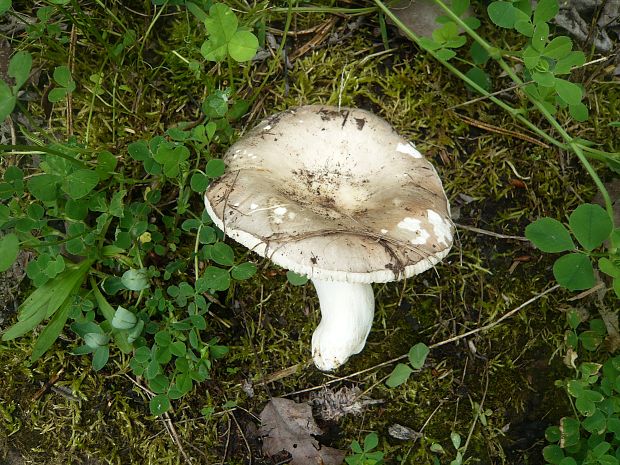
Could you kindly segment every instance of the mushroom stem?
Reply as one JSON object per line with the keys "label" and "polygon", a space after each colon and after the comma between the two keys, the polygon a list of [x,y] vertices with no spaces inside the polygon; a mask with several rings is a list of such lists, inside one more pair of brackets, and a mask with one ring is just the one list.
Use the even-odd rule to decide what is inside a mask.
{"label": "mushroom stem", "polygon": [[345,363],[350,356],[358,353],[363,349],[372,325],[374,313],[374,293],[371,285],[364,283],[349,283],[312,279],[315,288],[319,299],[322,318],[312,337],[312,352],[315,365],[322,371],[331,371]]}

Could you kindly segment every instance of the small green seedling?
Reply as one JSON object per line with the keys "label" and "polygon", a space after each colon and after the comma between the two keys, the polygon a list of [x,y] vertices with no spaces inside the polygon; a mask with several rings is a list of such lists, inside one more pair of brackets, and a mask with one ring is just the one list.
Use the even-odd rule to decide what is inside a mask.
{"label": "small green seedling", "polygon": [[[449,465],[463,465],[463,455],[466,446],[461,447],[462,438],[459,433],[453,431],[450,434],[450,438],[453,446],[456,451],[455,458],[449,462]],[[443,455],[447,455],[446,450],[438,443],[432,443],[430,447],[431,452]],[[441,463],[438,457],[434,456],[433,459],[433,464],[438,465]]]}
{"label": "small green seedling", "polygon": [[379,465],[383,464],[384,452],[380,451],[373,451],[378,445],[379,439],[376,433],[372,432],[365,437],[363,447],[359,443],[356,439],[351,444],[353,455],[347,457],[345,460],[348,465]]}
{"label": "small green seedling", "polygon": [[396,387],[406,382],[409,378],[413,371],[421,369],[429,353],[429,348],[423,343],[419,343],[410,348],[408,355],[409,364],[405,364],[401,363],[397,364],[387,380],[386,385],[391,388]]}
{"label": "small green seedling", "polygon": [[55,68],[53,75],[54,81],[58,86],[51,90],[48,95],[48,100],[51,102],[58,102],[60,101],[76,89],[76,83],[72,78],[70,70],[67,66],[60,66]]}

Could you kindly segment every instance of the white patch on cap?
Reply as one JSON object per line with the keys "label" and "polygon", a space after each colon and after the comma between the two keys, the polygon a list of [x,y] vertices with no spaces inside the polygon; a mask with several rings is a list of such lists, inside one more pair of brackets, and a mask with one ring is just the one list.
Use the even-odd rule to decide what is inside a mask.
{"label": "white patch on cap", "polygon": [[405,144],[401,143],[398,143],[396,150],[402,153],[407,154],[415,158],[423,158],[422,154],[417,150],[413,144],[409,142],[409,143]]}
{"label": "white patch on cap", "polygon": [[235,202],[233,205],[233,206],[237,207],[241,204],[239,202]]}
{"label": "white patch on cap", "polygon": [[414,233],[417,236],[412,239],[410,239],[411,243],[417,245],[425,244],[430,236],[430,234],[425,229],[421,228],[421,221],[415,218],[406,217],[402,221],[398,223],[397,227]]}
{"label": "white patch on cap", "polygon": [[433,230],[438,242],[444,243],[447,247],[451,243],[453,238],[449,221],[444,220],[444,218],[436,212],[432,210],[428,209],[427,214],[429,221],[433,226]]}
{"label": "white patch on cap", "polygon": [[271,129],[272,127],[271,125],[268,125],[264,126],[263,130],[265,130],[266,131]]}
{"label": "white patch on cap", "polygon": [[258,207],[258,205],[254,203],[253,202],[250,206],[250,209],[253,210],[257,209]]}
{"label": "white patch on cap", "polygon": [[277,224],[281,224],[283,221],[283,217],[286,213],[288,209],[282,206],[280,206],[278,207],[273,208],[273,212],[274,216],[272,218],[273,223]]}
{"label": "white patch on cap", "polygon": [[387,234],[388,232],[388,230],[386,229],[382,229],[380,230],[381,234]]}

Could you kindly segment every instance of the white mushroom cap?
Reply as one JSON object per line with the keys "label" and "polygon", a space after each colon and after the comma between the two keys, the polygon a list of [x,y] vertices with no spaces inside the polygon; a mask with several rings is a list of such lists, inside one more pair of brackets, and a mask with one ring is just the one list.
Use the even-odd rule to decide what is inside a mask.
{"label": "white mushroom cap", "polygon": [[313,105],[290,109],[262,121],[229,149],[224,158],[228,168],[226,173],[209,187],[205,195],[206,209],[216,225],[234,240],[283,267],[317,280],[365,283],[394,281],[420,273],[432,267],[447,255],[452,244],[454,228],[450,218],[450,208],[440,180],[433,166],[418,152],[414,145],[402,138],[382,119],[364,110]]}

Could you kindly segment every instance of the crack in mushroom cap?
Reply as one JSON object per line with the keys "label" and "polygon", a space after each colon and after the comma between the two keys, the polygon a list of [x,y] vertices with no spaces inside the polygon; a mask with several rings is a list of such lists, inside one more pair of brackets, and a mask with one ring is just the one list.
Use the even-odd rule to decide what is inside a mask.
{"label": "crack in mushroom cap", "polygon": [[264,120],[229,148],[224,157],[227,172],[210,185],[205,195],[206,209],[216,225],[234,240],[283,267],[315,279],[366,283],[394,281],[420,273],[432,267],[447,255],[452,245],[454,229],[446,196],[436,170],[417,150],[414,145],[399,136],[387,122],[372,113],[357,109],[312,105],[290,109]]}

